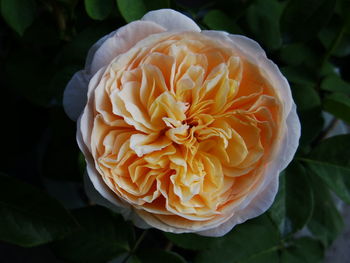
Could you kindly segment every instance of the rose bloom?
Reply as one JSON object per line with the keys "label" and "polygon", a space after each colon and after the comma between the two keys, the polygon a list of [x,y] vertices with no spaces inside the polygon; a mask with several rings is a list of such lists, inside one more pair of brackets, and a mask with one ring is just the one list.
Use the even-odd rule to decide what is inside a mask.
{"label": "rose bloom", "polygon": [[275,64],[268,59],[260,46],[249,38],[220,31],[203,31],[189,18],[173,10],[166,9],[148,12],[141,20],[130,23],[99,40],[88,53],[85,69],[76,73],[68,84],[64,94],[64,107],[70,118],[77,121],[77,141],[87,161],[86,187],[91,200],[117,210],[140,227],[154,227],[164,231],[179,233],[193,232],[209,236],[222,236],[236,225],[261,214],[271,206],[278,188],[278,175],[291,161],[297,148],[300,135],[300,125],[288,83]]}

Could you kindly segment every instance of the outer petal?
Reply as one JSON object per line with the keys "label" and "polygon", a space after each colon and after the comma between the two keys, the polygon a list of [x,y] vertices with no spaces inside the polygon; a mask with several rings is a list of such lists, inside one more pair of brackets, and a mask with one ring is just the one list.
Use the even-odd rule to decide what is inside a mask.
{"label": "outer petal", "polygon": [[87,97],[87,92],[89,80],[89,76],[87,75],[85,70],[81,70],[74,74],[72,78],[68,83],[64,92],[63,97],[63,106],[66,113],[72,121],[77,121],[78,118],[83,110],[86,103]]}
{"label": "outer petal", "polygon": [[93,76],[99,69],[107,65],[118,55],[127,51],[136,44],[136,43],[150,35],[160,33],[166,31],[165,28],[151,21],[135,21],[120,28],[115,32],[113,36],[107,39],[95,53],[91,63],[90,72]]}
{"label": "outer petal", "polygon": [[89,74],[91,70],[91,67],[92,61],[94,57],[96,52],[102,45],[107,39],[111,38],[115,34],[117,30],[116,30],[106,35],[101,38],[89,49],[85,63],[85,69]]}
{"label": "outer petal", "polygon": [[197,234],[205,236],[215,237],[219,237],[224,235],[230,231],[233,227],[246,221],[247,220],[258,216],[265,212],[271,205],[277,193],[278,187],[278,177],[277,180],[273,180],[265,187],[263,191],[256,196],[244,210],[239,211],[232,216],[229,220],[225,222],[221,225],[215,228],[209,230],[197,232]]}
{"label": "outer petal", "polygon": [[280,171],[284,170],[287,166],[292,160],[297,150],[299,144],[299,140],[301,133],[301,127],[300,122],[298,116],[296,112],[296,106],[293,101],[291,110],[287,118],[286,123],[287,128],[286,129],[286,135],[285,140],[280,144],[283,144],[281,153],[279,156],[278,161],[280,165],[279,169]]}
{"label": "outer petal", "polygon": [[150,226],[135,213],[130,206],[126,204],[127,206],[126,207],[122,206],[118,203],[116,205],[115,200],[115,195],[107,186],[105,190],[110,192],[110,196],[108,193],[108,198],[103,197],[96,189],[95,185],[92,183],[88,175],[86,174],[85,173],[84,180],[84,185],[85,191],[89,199],[94,203],[108,208],[117,213],[121,214],[124,218],[125,220],[129,220],[129,219],[138,227],[144,229],[150,228]]}
{"label": "outer petal", "polygon": [[144,21],[135,21],[101,38],[92,46],[88,52],[85,65],[85,70],[82,70],[76,73],[68,83],[64,92],[63,105],[66,113],[72,120],[76,121],[81,113],[86,103],[86,95],[89,82],[92,76],[101,68],[105,66],[118,55],[128,50],[140,40],[152,34],[163,32],[166,30],[162,27],[152,22]]}
{"label": "outer petal", "polygon": [[198,26],[193,20],[177,11],[170,9],[159,9],[161,10],[152,11],[147,13],[141,20],[154,22],[163,27],[168,31],[191,31],[200,32],[201,30]]}

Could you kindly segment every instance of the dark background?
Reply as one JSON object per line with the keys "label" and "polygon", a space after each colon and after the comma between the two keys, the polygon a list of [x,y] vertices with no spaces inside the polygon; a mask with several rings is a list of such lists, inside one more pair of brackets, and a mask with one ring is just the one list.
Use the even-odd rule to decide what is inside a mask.
{"label": "dark background", "polygon": [[[165,259],[170,262],[222,262],[320,262],[325,251],[341,231],[343,223],[341,217],[334,204],[332,195],[337,195],[345,202],[350,202],[349,147],[350,137],[346,135],[324,142],[324,138],[341,122],[350,123],[350,1],[346,0],[239,0],[201,1],[167,0],[163,1],[121,0],[0,0],[0,50],[1,122],[0,241],[0,262],[61,262],[100,262],[104,262],[129,252],[127,262],[154,262]],[[90,206],[83,189],[84,159],[75,142],[75,123],[68,119],[62,108],[62,95],[66,84],[74,73],[84,67],[85,57],[90,46],[101,37],[131,21],[141,18],[146,12],[161,8],[173,8],[191,17],[204,29],[223,30],[235,34],[242,34],[257,40],[289,80],[302,124],[302,136],[296,159],[283,175],[280,192],[273,207],[268,213],[237,228],[226,237],[220,239],[202,238],[192,235],[166,235],[156,230],[150,230],[146,234],[106,209]],[[293,234],[306,227],[311,231],[311,237],[302,239]],[[57,218],[57,223],[48,224],[40,219],[43,214]],[[94,224],[105,226],[107,235],[100,229],[93,228]],[[257,238],[268,247],[252,242],[252,238]],[[330,113],[329,121],[324,121],[324,112]],[[120,228],[128,229],[125,234],[120,234]],[[29,211],[35,211],[34,215],[25,215]],[[274,230],[266,233],[273,224]],[[136,239],[142,241],[138,247]],[[129,248],[124,250],[122,243]]]}

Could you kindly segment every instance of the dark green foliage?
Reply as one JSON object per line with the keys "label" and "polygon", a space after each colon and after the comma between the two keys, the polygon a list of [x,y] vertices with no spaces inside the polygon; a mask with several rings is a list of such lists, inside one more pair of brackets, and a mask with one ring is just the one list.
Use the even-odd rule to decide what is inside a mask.
{"label": "dark green foliage", "polygon": [[59,257],[67,260],[70,262],[82,262],[86,263],[105,262],[129,251],[133,238],[133,230],[131,226],[124,221],[122,217],[118,215],[114,215],[108,210],[105,208],[96,206],[94,207],[87,207],[73,211],[74,216],[80,225],[80,229],[63,239],[53,244],[54,251]]}
{"label": "dark green foliage", "polygon": [[[344,223],[335,200],[339,199],[350,204],[350,135],[330,136],[335,124],[342,122],[348,125],[350,120],[350,0],[207,0],[203,1],[161,0],[0,0],[0,74],[2,123],[1,170],[8,175],[0,174],[0,241],[23,247],[44,246],[63,262],[116,262],[141,263],[155,262],[178,263],[190,262],[201,263],[211,262],[270,263],[311,263],[322,262],[326,250],[342,231]],[[296,157],[280,177],[279,191],[271,208],[263,215],[237,226],[225,236],[217,238],[188,234],[163,233],[157,230],[140,230],[110,210],[89,203],[83,188],[85,161],[76,144],[76,124],[65,115],[62,105],[62,97],[65,86],[74,73],[83,68],[88,50],[98,39],[129,22],[140,19],[146,12],[162,8],[173,8],[192,18],[204,30],[222,30],[234,34],[243,34],[257,41],[265,50],[267,55],[278,65],[290,84],[302,128],[300,144]],[[66,186],[54,193],[47,182]],[[0,253],[4,262],[13,262],[0,246]],[[300,230],[308,230],[310,237],[299,237]],[[329,112],[332,120],[325,121],[325,112]],[[71,189],[72,195],[62,189]],[[71,196],[80,200],[69,200]],[[68,212],[67,208],[77,208]]]}
{"label": "dark green foliage", "polygon": [[40,190],[28,184],[26,184],[10,176],[0,174],[1,183],[0,188],[0,240],[14,244],[29,247],[40,245],[62,238],[73,231],[77,229],[78,226],[73,217],[55,200]]}

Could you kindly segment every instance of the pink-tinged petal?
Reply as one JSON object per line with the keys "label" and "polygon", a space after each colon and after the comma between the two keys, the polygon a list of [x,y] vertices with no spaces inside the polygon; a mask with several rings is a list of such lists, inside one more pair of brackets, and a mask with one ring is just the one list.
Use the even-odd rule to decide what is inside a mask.
{"label": "pink-tinged petal", "polygon": [[[265,212],[271,205],[277,193],[278,189],[278,178],[274,179],[276,180],[271,180],[269,184],[267,184],[263,190],[253,199],[245,209],[241,210],[236,213],[227,221],[215,228],[208,230],[197,232],[197,234],[205,236],[215,237],[219,237],[224,235],[231,231],[233,227],[246,221],[250,219],[258,216]],[[274,176],[278,176],[278,174]]]}
{"label": "pink-tinged petal", "polygon": [[261,58],[258,62],[258,65],[262,72],[264,77],[266,77],[272,85],[280,97],[280,100],[283,105],[284,110],[282,119],[286,119],[290,112],[292,108],[293,100],[290,87],[288,82],[286,79],[282,74],[276,64],[271,61],[271,60],[265,58]]}
{"label": "pink-tinged petal", "polygon": [[98,50],[95,53],[91,63],[90,72],[93,76],[99,69],[109,64],[114,58],[123,53],[127,51],[136,44],[136,43],[150,35],[160,33],[166,31],[162,26],[150,21],[135,21],[118,29],[112,36],[105,40]]}
{"label": "pink-tinged petal", "polygon": [[87,95],[87,101],[84,109],[77,122],[77,138],[78,144],[81,150],[85,156],[86,151],[85,149],[86,147],[90,155],[91,149],[91,136],[93,121],[94,121],[93,116],[92,110],[94,95],[93,91],[94,91],[101,79],[103,74],[104,69],[101,69],[90,81],[88,86],[88,90],[86,91]]}
{"label": "pink-tinged petal", "polygon": [[286,133],[284,141],[281,144],[283,149],[279,155],[279,160],[277,161],[280,165],[279,170],[281,171],[287,167],[287,166],[292,160],[297,150],[301,133],[301,127],[300,122],[298,116],[296,112],[296,106],[293,101],[292,106],[291,111],[290,111],[286,121]]}
{"label": "pink-tinged petal", "polygon": [[87,94],[89,79],[89,77],[83,69],[74,74],[72,78],[68,83],[64,92],[63,97],[63,106],[66,113],[72,121],[76,121],[79,117],[83,110],[87,100]]}
{"label": "pink-tinged petal", "polygon": [[146,14],[142,19],[142,20],[155,22],[163,27],[168,31],[191,31],[200,32],[201,30],[199,27],[193,20],[186,16],[181,13],[171,9],[161,9],[159,10],[151,11]]}
{"label": "pink-tinged petal", "polygon": [[106,35],[101,38],[89,49],[85,63],[85,70],[88,72],[92,71],[91,70],[91,65],[96,52],[102,45],[106,40],[114,36],[116,32],[116,30]]}
{"label": "pink-tinged petal", "polygon": [[125,220],[131,220],[138,228],[147,229],[151,227],[133,211],[130,205],[120,201],[120,202],[116,201],[119,199],[115,195],[105,184],[101,178],[93,182],[91,181],[91,177],[86,174],[84,177],[84,188],[86,193],[88,197],[92,203],[106,207],[117,213],[121,214]]}
{"label": "pink-tinged petal", "polygon": [[261,56],[265,57],[266,59],[266,54],[265,52],[259,44],[255,41],[251,39],[241,35],[236,35],[228,34],[228,36],[236,46],[243,50],[245,54],[253,60],[257,60]]}
{"label": "pink-tinged petal", "polygon": [[256,65],[257,59],[261,56],[267,57],[265,52],[257,42],[244,36],[240,35],[234,35],[223,31],[219,31],[203,30],[202,32],[203,34],[213,38],[219,39],[225,42],[231,43],[236,50],[241,52],[244,53],[244,57]]}

